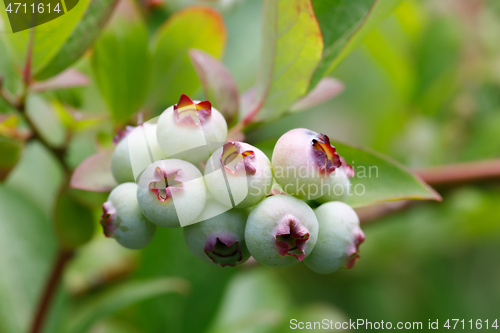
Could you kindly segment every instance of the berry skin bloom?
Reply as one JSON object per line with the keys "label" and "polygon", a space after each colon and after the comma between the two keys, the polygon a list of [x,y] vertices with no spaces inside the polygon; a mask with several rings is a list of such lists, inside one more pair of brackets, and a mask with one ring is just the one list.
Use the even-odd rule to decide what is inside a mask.
{"label": "berry skin bloom", "polygon": [[217,150],[209,159],[206,164],[204,178],[208,189],[214,198],[225,205],[232,207],[243,208],[253,206],[265,198],[269,193],[271,189],[273,177],[271,165],[270,161],[264,153],[258,149],[246,143],[240,142],[229,142]]}
{"label": "berry skin bloom", "polygon": [[[135,179],[131,162],[131,158],[140,158],[145,159],[139,150],[141,150],[145,153],[149,147],[151,151],[151,156],[148,153],[145,161],[147,166],[152,162],[150,158],[152,155],[154,161],[163,159],[167,157],[165,153],[159,147],[156,137],[157,124],[144,123],[137,127],[127,126],[125,130],[120,132],[115,136],[114,141],[116,146],[113,152],[111,162],[111,168],[113,176],[118,183],[131,182],[135,182]],[[132,136],[134,140],[133,145],[129,145],[129,140]],[[137,140],[141,140],[141,142],[137,142]]]}
{"label": "berry skin bloom", "polygon": [[312,200],[320,197],[330,189],[333,183],[332,173],[341,166],[341,160],[335,149],[330,143],[329,138],[325,135],[303,128],[298,128],[285,133],[277,142],[273,152],[272,161],[273,172],[276,180],[285,192],[301,199]]}
{"label": "berry skin bloom", "polygon": [[339,267],[343,266],[349,268],[353,267],[359,257],[359,245],[364,242],[365,236],[363,232],[360,228],[359,219],[355,211],[348,205],[342,202],[334,201],[319,206],[315,211],[319,225],[319,233],[317,242],[313,251],[304,261],[307,267],[316,273],[325,274],[329,274],[335,272]]}
{"label": "berry skin bloom", "polygon": [[224,267],[227,266],[234,266],[244,263],[249,257],[249,253],[245,243],[244,236],[246,220],[248,215],[244,210],[236,209],[230,209],[213,199],[209,199],[202,214],[210,214],[215,211],[221,213],[201,222],[184,227],[184,237],[189,250],[197,257],[203,261]]}
{"label": "berry skin bloom", "polygon": [[182,95],[178,103],[170,107],[163,112],[158,119],[157,140],[162,150],[170,157],[185,160],[192,163],[197,163],[206,161],[212,152],[222,146],[226,139],[227,135],[227,124],[224,118],[220,112],[211,106],[210,102],[206,101],[201,102],[193,101],[185,95]]}
{"label": "berry skin bloom", "polygon": [[206,188],[200,171],[191,163],[176,159],[168,159],[155,162],[144,171],[139,180],[139,185],[137,189],[137,198],[141,209],[144,215],[152,222],[159,226],[170,228],[188,225],[201,213],[206,201]]}
{"label": "berry skin bloom", "polygon": [[345,200],[350,193],[351,185],[350,178],[354,177],[355,173],[354,169],[341,157],[341,167],[336,169],[331,175],[332,179],[331,187],[329,189],[323,196],[319,198],[319,201],[324,203],[332,201],[341,201]]}
{"label": "berry skin bloom", "polygon": [[100,222],[103,228],[104,233],[107,237],[111,237],[116,239],[118,243],[125,247],[132,249],[139,249],[148,245],[153,239],[156,232],[157,226],[147,220],[140,210],[137,200],[137,185],[134,183],[123,183],[115,188],[110,194],[107,201],[103,205],[103,211]]}
{"label": "berry skin bloom", "polygon": [[304,202],[288,195],[274,195],[265,199],[253,208],[248,218],[245,233],[245,238],[247,246],[252,256],[259,262],[267,266],[275,267],[292,265],[301,261],[305,258],[312,252],[316,242],[318,233],[318,221],[312,209]]}

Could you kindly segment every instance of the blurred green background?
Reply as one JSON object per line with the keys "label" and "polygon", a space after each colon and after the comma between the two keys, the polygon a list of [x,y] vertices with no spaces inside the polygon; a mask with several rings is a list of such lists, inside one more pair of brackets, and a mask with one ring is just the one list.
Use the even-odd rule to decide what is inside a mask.
{"label": "blurred green background", "polygon": [[[59,290],[46,327],[46,332],[63,332],[68,321],[83,332],[289,332],[289,320],[295,318],[302,321],[364,319],[372,321],[422,321],[426,327],[428,320],[444,322],[448,319],[500,319],[500,184],[492,183],[441,190],[443,203],[421,203],[406,210],[363,225],[367,240],[361,247],[361,258],[353,269],[322,276],[309,272],[302,263],[289,268],[271,269],[255,264],[235,268],[212,267],[198,260],[188,252],[180,229],[159,229],[153,244],[140,251],[128,251],[102,236],[98,227],[91,242],[80,248],[65,274],[63,286]],[[498,0],[404,0],[390,16],[330,74],[345,83],[345,91],[336,98],[305,113],[294,114],[259,128],[248,135],[250,143],[274,138],[295,127],[307,127],[336,139],[370,147],[393,157],[408,167],[423,167],[500,157],[500,8]],[[0,332],[15,332],[16,328],[27,326],[56,252],[56,242],[49,222],[63,175],[55,160],[37,143],[30,143],[19,164],[0,187],[0,299]],[[243,0],[216,4],[223,14],[228,36],[223,60],[233,75],[241,92],[250,87],[255,77],[261,39],[261,1]],[[46,94],[87,113],[91,122],[106,113],[106,105],[92,82],[88,87],[59,90]],[[127,294],[115,289],[147,278],[176,277],[186,280],[172,280],[172,288],[135,304],[127,305]],[[69,153],[70,165],[75,166],[98,149],[90,138],[98,134],[109,139],[112,127],[74,135]],[[99,218],[98,207],[107,195],[75,190],[75,195],[94,209],[95,224]],[[12,70],[4,45],[0,41],[0,68],[7,78]],[[90,62],[86,56],[75,66],[91,77]],[[149,29],[155,29],[164,18],[153,13],[148,20]],[[181,1],[166,1],[167,10],[174,11],[186,5]],[[102,316],[89,327],[84,326],[88,316]],[[53,141],[64,140],[64,132],[52,131]],[[98,315],[84,309],[100,309]]]}

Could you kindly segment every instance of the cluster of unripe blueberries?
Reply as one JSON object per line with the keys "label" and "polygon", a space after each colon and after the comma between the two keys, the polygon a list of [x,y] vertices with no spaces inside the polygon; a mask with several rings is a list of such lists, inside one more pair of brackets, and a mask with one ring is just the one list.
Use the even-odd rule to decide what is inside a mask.
{"label": "cluster of unripe blueberries", "polygon": [[[262,264],[275,267],[292,265],[302,261],[312,270],[318,273],[330,273],[342,266],[351,268],[359,256],[359,246],[365,239],[355,211],[341,200],[348,195],[353,169],[340,157],[327,136],[302,128],[292,130],[284,134],[275,145],[271,161],[261,150],[247,143],[235,141],[226,142],[228,131],[225,119],[208,101],[197,102],[182,94],[178,103],[165,110],[155,123],[145,123],[135,128],[128,128],[117,136],[111,164],[113,176],[120,185],[113,189],[103,207],[101,222],[106,236],[115,238],[122,246],[133,249],[143,248],[152,241],[158,226],[168,228],[183,227],[186,244],[192,253],[203,261],[222,266],[235,266],[243,263],[251,256]],[[144,154],[150,158],[142,169],[135,156]],[[323,203],[314,210],[303,200],[315,200]]]}

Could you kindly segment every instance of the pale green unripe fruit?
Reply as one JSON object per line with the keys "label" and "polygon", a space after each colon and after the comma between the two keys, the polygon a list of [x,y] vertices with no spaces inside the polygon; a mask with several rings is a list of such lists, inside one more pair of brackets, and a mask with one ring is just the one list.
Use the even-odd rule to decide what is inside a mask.
{"label": "pale green unripe fruit", "polygon": [[341,166],[340,158],[334,147],[330,145],[329,137],[304,128],[298,128],[285,133],[277,142],[273,151],[272,164],[275,179],[285,192],[298,198],[306,200],[311,200],[319,198],[326,193],[332,186],[333,180],[330,176],[335,170]]}
{"label": "pale green unripe fruit", "polygon": [[222,146],[226,139],[227,135],[227,124],[221,113],[217,110],[208,102],[191,101],[187,96],[183,95],[179,103],[166,109],[160,116],[158,120],[157,140],[162,150],[170,157],[184,160],[193,163],[198,163],[206,161],[215,150]]}
{"label": "pale green unripe fruit", "polygon": [[306,257],[312,252],[316,242],[318,234],[318,221],[312,209],[304,202],[298,199],[288,195],[274,195],[265,199],[253,208],[248,218],[245,233],[245,238],[247,246],[252,256],[259,262],[267,266],[275,267],[292,265],[298,263]]}
{"label": "pale green unripe fruit", "polygon": [[331,175],[332,181],[331,185],[328,190],[323,196],[318,199],[321,202],[342,201],[346,199],[350,193],[351,189],[351,184],[350,180],[343,167],[342,167],[335,170]]}
{"label": "pale green unripe fruit", "polygon": [[[150,157],[152,157],[153,161],[164,159],[168,156],[161,150],[156,138],[156,133],[157,125],[153,124],[145,123],[135,128],[133,127],[128,127],[125,131],[115,137],[116,147],[112,154],[111,163],[111,170],[114,177],[118,183],[131,182],[135,182],[131,159],[134,154],[131,155],[129,141],[132,131],[142,131],[137,134],[132,136],[136,139],[144,140],[143,145],[140,145],[147,149],[148,145],[152,155],[147,154],[148,160],[147,162],[151,163]],[[137,142],[134,146],[138,146]]]}
{"label": "pale green unripe fruit", "polygon": [[253,206],[265,198],[270,192],[273,180],[272,170],[270,161],[264,153],[255,147],[243,142],[228,142],[222,147],[215,151],[207,162],[204,175],[205,181],[207,188],[215,199],[223,204],[232,207],[243,208]]}
{"label": "pale green unripe fruit", "polygon": [[101,224],[107,237],[113,237],[123,246],[132,249],[139,249],[148,245],[153,239],[156,232],[157,226],[147,220],[141,211],[137,199],[137,185],[134,183],[123,183],[112,190],[107,201],[103,206],[103,213],[101,217]]}
{"label": "pale green unripe fruit", "polygon": [[314,249],[310,255],[304,261],[305,265],[316,273],[325,274],[329,274],[334,272],[341,267],[352,268],[359,256],[359,245],[366,239],[360,227],[359,219],[355,211],[348,205],[342,202],[334,201],[319,206],[315,211],[319,225],[319,230],[318,239]]}
{"label": "pale green unripe fruit", "polygon": [[139,179],[137,191],[137,198],[141,209],[144,215],[152,222],[160,226],[170,228],[188,225],[196,219],[203,209],[206,201],[206,188],[201,173],[195,166],[188,162],[176,159],[168,159],[155,162],[148,167],[141,175]]}
{"label": "pale green unripe fruit", "polygon": [[192,253],[201,260],[214,265],[227,266],[236,266],[246,261],[249,257],[249,253],[246,246],[244,236],[246,220],[248,214],[243,210],[234,208],[227,210],[229,207],[223,205],[213,199],[209,199],[201,215],[205,213],[211,216],[211,211],[217,211],[222,213],[198,223],[195,223],[184,228],[184,235],[187,246]]}

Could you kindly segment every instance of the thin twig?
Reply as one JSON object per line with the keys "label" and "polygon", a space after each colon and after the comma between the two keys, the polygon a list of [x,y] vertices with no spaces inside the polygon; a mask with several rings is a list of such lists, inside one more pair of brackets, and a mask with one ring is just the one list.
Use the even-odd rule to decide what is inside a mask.
{"label": "thin twig", "polygon": [[425,182],[431,186],[438,188],[459,186],[464,184],[493,181],[500,181],[500,159],[493,159],[491,160],[487,160],[447,165],[416,170],[413,171]]}
{"label": "thin twig", "polygon": [[58,287],[62,277],[65,268],[68,263],[73,256],[73,251],[61,249],[58,254],[57,258],[52,270],[49,278],[45,286],[38,306],[36,312],[30,331],[32,333],[38,333],[42,331],[43,325],[47,314],[48,314],[52,300]]}
{"label": "thin twig", "polygon": [[[51,152],[58,160],[64,169],[65,179],[69,179],[70,169],[65,159],[67,151],[67,142],[61,147],[54,147],[41,135],[36,126],[32,121],[27,113],[25,101],[31,79],[31,66],[32,46],[30,44],[23,74],[24,85],[21,94],[16,98],[11,96],[3,87],[0,80],[0,97],[21,113],[30,127],[32,134],[29,140],[36,139]],[[65,249],[60,249],[57,258],[47,282],[44,288],[38,305],[35,313],[30,332],[35,333],[41,332],[52,302],[67,264],[73,256],[73,250]],[[33,43],[33,34],[30,35],[30,43]],[[62,186],[67,187],[66,180]]]}
{"label": "thin twig", "polygon": [[[434,188],[443,190],[468,184],[483,183],[500,182],[500,159],[487,160],[446,165],[415,170],[414,171],[423,181]],[[415,200],[405,200],[403,201],[396,201],[383,203],[371,206],[363,207],[356,210],[362,223],[370,223],[418,204],[421,201]]]}

